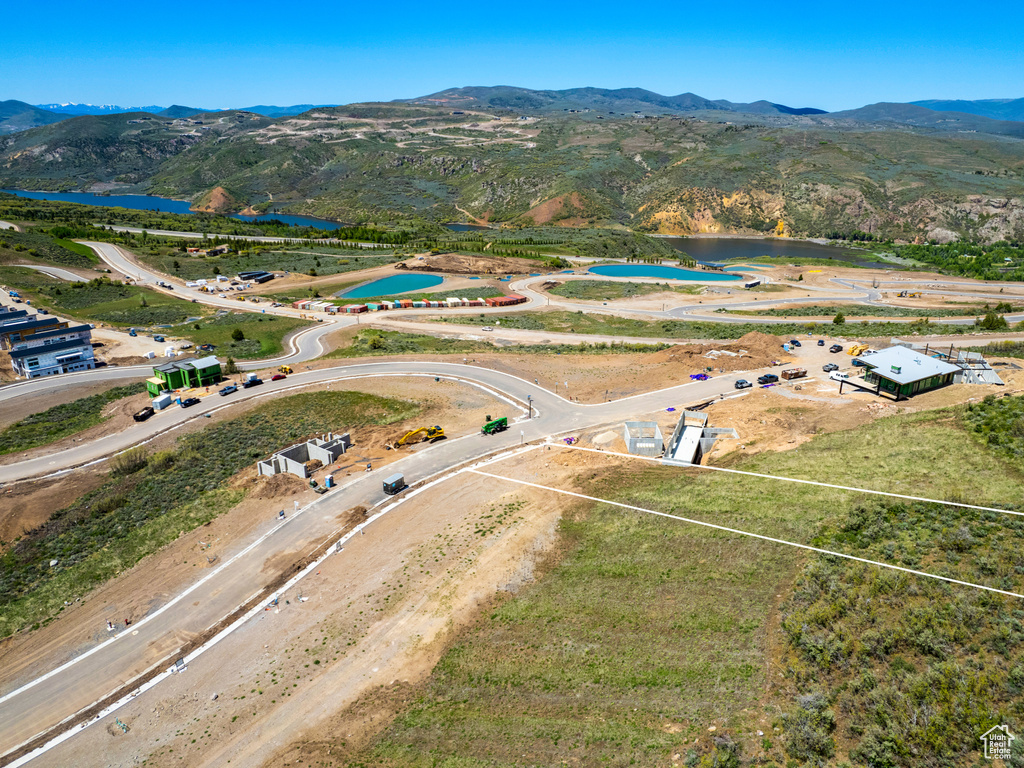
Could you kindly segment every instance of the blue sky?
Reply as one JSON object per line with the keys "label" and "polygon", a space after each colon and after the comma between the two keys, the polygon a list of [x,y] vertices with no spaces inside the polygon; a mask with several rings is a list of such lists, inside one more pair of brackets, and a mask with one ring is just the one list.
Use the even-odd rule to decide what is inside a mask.
{"label": "blue sky", "polygon": [[988,7],[916,2],[717,3],[669,2],[448,2],[305,3],[208,1],[196,3],[45,2],[11,3],[5,10],[3,45],[0,49],[0,100],[12,98],[30,102],[71,101],[125,105],[172,104],[217,108],[259,104],[338,103],[413,97],[460,85],[516,85],[533,88],[640,87],[670,95],[690,91],[711,99],[762,100],[836,110],[877,102],[940,98],[1024,98],[1023,3],[1000,4],[992,17]]}

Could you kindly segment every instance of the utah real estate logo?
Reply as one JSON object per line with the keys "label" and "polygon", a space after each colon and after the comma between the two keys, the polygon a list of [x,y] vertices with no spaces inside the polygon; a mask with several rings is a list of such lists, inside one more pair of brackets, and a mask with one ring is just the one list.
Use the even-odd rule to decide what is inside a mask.
{"label": "utah real estate logo", "polygon": [[999,725],[992,728],[980,737],[984,744],[984,758],[991,760],[997,759],[1004,760],[1009,760],[1011,753],[1011,744],[1016,737],[1012,734],[1007,725]]}

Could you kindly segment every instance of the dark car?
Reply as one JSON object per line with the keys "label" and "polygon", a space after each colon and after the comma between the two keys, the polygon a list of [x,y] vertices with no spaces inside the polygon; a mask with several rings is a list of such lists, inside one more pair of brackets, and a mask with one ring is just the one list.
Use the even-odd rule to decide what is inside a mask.
{"label": "dark car", "polygon": [[744,379],[740,379],[735,382],[734,387],[736,389],[743,389],[752,387],[752,383]]}
{"label": "dark car", "polygon": [[231,384],[226,386],[219,390],[219,395],[224,396],[234,393],[238,390],[238,386],[234,384]]}
{"label": "dark car", "polygon": [[825,346],[825,342],[824,339],[819,339],[817,342],[817,346]]}
{"label": "dark car", "polygon": [[200,403],[200,399],[195,397],[190,397],[182,400],[180,404],[182,408],[186,408],[196,404]]}
{"label": "dark car", "polygon": [[758,385],[762,385],[779,382],[779,377],[774,374],[764,374],[757,379]]}
{"label": "dark car", "polygon": [[840,369],[838,365],[834,363],[828,363],[823,366],[822,370],[827,373]]}
{"label": "dark car", "polygon": [[282,380],[287,378],[286,375],[282,374],[275,374],[271,379],[271,381],[277,381]]}
{"label": "dark car", "polygon": [[261,385],[263,383],[263,379],[255,378],[243,382],[243,388],[249,388],[255,386]]}
{"label": "dark car", "polygon": [[837,353],[843,351],[843,347],[838,344],[833,344],[829,349],[829,353]]}
{"label": "dark car", "polygon": [[791,339],[789,342],[790,346],[801,347],[802,345],[800,341],[796,339]]}
{"label": "dark car", "polygon": [[133,415],[133,419],[138,422],[144,421],[151,417],[155,412],[153,407],[148,406],[137,412]]}

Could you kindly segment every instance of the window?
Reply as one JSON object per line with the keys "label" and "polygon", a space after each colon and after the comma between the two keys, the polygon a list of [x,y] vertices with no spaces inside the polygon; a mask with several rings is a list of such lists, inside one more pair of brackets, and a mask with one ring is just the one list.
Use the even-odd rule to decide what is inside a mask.
{"label": "window", "polygon": [[31,368],[35,368],[39,366],[39,360],[38,356],[33,358],[28,358],[25,363],[26,367]]}

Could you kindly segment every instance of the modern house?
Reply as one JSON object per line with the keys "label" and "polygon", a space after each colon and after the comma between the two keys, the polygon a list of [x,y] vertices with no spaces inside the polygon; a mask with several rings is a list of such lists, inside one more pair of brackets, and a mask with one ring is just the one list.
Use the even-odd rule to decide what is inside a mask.
{"label": "modern house", "polygon": [[38,340],[32,344],[27,343],[19,344],[9,352],[13,369],[17,375],[29,378],[95,369],[95,360],[89,336],[83,339],[76,337],[50,343]]}
{"label": "modern house", "polygon": [[867,370],[864,379],[866,383],[875,385],[877,394],[884,392],[895,396],[896,400],[908,397],[953,383],[956,376],[962,372],[960,367],[902,346],[894,346],[873,354],[860,357]]}
{"label": "modern house", "polygon": [[68,327],[69,323],[52,316],[40,317],[36,315],[29,318],[7,323],[0,326],[0,349],[10,349],[26,337],[42,331]]}
{"label": "modern house", "polygon": [[154,397],[158,396],[163,391],[210,386],[217,383],[222,377],[220,362],[213,356],[200,359],[190,358],[165,364],[154,368],[154,376],[146,381],[148,392]]}

